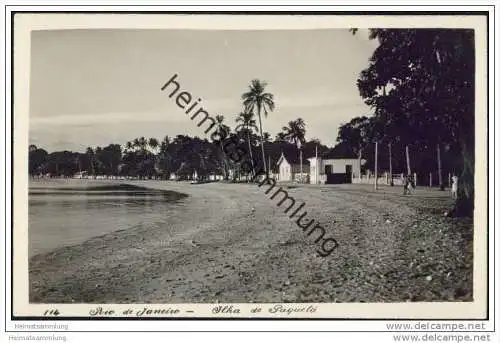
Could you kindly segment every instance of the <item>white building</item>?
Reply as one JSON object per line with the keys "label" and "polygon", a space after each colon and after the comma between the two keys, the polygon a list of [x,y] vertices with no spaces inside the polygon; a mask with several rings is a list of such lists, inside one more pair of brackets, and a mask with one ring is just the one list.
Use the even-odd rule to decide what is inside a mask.
{"label": "white building", "polygon": [[77,172],[77,173],[73,175],[73,178],[81,179],[88,178],[88,172],[86,171],[80,171],[82,172]]}
{"label": "white building", "polygon": [[352,183],[353,178],[358,178],[361,173],[361,168],[366,162],[366,160],[357,158],[349,151],[342,151],[342,148],[333,148],[332,150],[317,157],[303,158],[302,165],[302,175],[301,172],[300,157],[299,153],[289,152],[282,153],[277,163],[278,171],[276,180],[283,182],[299,182],[317,184]]}
{"label": "white building", "polygon": [[300,156],[294,156],[295,154],[286,153],[282,153],[277,163],[279,172],[277,176],[277,181],[287,182],[293,182],[291,181],[309,183],[309,172],[310,168],[308,159],[303,159],[302,164],[302,170],[301,167],[300,160]]}
{"label": "white building", "polygon": [[355,158],[352,156],[347,156],[343,157],[334,151],[324,154],[319,158],[314,157],[308,158],[310,165],[310,183],[313,184],[338,183],[352,183],[352,178],[357,177],[361,174],[361,166],[365,164],[367,160]]}

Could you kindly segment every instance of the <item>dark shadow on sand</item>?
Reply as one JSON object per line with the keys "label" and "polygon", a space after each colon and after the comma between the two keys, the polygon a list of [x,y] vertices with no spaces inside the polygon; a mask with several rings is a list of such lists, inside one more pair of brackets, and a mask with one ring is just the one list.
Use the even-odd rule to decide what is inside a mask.
{"label": "dark shadow on sand", "polygon": [[167,190],[155,189],[139,186],[127,184],[118,184],[116,185],[86,186],[78,187],[60,187],[56,188],[42,187],[35,187],[29,191],[29,195],[82,195],[105,196],[116,196],[139,197],[150,197],[161,198],[165,201],[177,201],[186,198],[188,194]]}

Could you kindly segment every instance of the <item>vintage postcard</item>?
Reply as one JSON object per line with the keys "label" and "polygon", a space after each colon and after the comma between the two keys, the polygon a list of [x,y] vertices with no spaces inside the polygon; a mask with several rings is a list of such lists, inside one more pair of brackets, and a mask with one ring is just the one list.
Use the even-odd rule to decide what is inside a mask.
{"label": "vintage postcard", "polygon": [[12,318],[112,318],[135,319],[153,318],[394,319],[487,319],[488,313],[488,211],[488,67],[487,11],[453,15],[444,13],[420,14],[280,13],[52,13],[20,12],[13,14],[13,192],[12,261]]}

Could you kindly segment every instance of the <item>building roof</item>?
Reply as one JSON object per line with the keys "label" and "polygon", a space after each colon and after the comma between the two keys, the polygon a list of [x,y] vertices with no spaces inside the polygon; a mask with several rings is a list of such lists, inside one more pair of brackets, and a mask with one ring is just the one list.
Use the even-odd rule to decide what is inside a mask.
{"label": "building roof", "polygon": [[[276,164],[280,164],[282,158],[285,158],[288,163],[292,165],[300,165],[300,152],[288,152],[282,151],[282,155]],[[310,162],[303,155],[302,162],[303,165],[310,165]]]}
{"label": "building roof", "polygon": [[351,149],[345,145],[343,144],[338,144],[328,152],[321,154],[320,158],[325,159],[357,159],[358,157],[356,153]]}

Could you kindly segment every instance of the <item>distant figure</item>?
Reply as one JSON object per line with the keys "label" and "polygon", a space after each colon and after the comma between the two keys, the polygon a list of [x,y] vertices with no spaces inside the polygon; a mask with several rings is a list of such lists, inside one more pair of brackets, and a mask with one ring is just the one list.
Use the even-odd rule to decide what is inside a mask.
{"label": "distant figure", "polygon": [[403,181],[404,179],[403,185],[404,187],[403,194],[411,194],[415,188],[415,184],[411,175],[405,175]]}
{"label": "distant figure", "polygon": [[410,176],[410,185],[413,191],[416,187],[416,185],[414,176]]}
{"label": "distant figure", "polygon": [[403,193],[404,195],[409,194],[411,194],[412,188],[412,183],[409,176],[408,175],[404,175],[402,179],[403,189]]}
{"label": "distant figure", "polygon": [[458,182],[459,178],[455,175],[453,175],[452,180],[452,188],[451,186],[452,197],[453,199],[457,199],[458,197]]}

